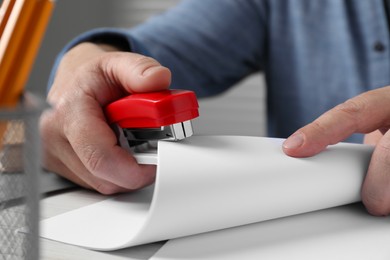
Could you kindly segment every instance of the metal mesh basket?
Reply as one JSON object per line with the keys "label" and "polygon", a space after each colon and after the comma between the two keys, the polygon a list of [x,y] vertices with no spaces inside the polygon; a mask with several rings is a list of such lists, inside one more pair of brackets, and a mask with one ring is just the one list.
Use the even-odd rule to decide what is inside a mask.
{"label": "metal mesh basket", "polygon": [[4,110],[0,110],[0,225],[0,259],[39,259],[39,241],[38,237],[39,229],[38,225],[39,217],[39,182],[38,177],[41,170],[40,165],[40,151],[38,127],[39,118],[46,105],[43,101],[32,95],[25,95],[19,106],[14,109]]}

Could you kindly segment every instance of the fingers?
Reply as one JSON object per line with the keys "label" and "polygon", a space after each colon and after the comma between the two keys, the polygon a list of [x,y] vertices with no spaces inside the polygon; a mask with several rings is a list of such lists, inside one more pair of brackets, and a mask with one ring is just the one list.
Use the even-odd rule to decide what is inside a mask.
{"label": "fingers", "polygon": [[303,127],[297,131],[284,142],[283,149],[286,154],[296,157],[305,157],[314,155],[323,150],[328,144],[334,144],[343,140],[354,133],[368,133],[381,128],[387,128],[390,124],[390,106],[388,106],[390,98],[390,87],[383,88],[367,92],[349,100],[343,104],[339,105],[325,113],[313,122]]}
{"label": "fingers", "polygon": [[170,71],[155,60],[149,57],[133,53],[118,53],[113,54],[112,52],[101,57],[99,64],[102,73],[117,84],[125,87],[128,92],[147,92],[161,90],[166,88],[170,85],[171,75]]}
{"label": "fingers", "polygon": [[54,172],[67,179],[83,187],[96,190],[103,194],[110,194],[132,190],[114,184],[97,177],[88,171],[74,151],[69,142],[65,137],[59,134],[58,127],[60,126],[57,121],[52,119],[57,115],[52,111],[45,111],[41,118],[40,124],[42,144],[44,153],[43,154],[43,164],[45,169]]}
{"label": "fingers", "polygon": [[390,132],[387,132],[380,140],[376,145],[362,189],[362,200],[368,211],[373,215],[382,216],[390,214]]}
{"label": "fingers", "polygon": [[102,194],[108,195],[123,192],[127,192],[131,190],[118,186],[114,184],[98,178],[94,176],[86,170],[82,163],[77,160],[77,156],[73,153],[76,160],[66,160],[61,161],[56,158],[46,158],[46,169],[57,173],[61,176],[85,188],[90,189],[96,190]]}
{"label": "fingers", "polygon": [[99,178],[105,180],[122,187],[132,190],[141,188],[153,182],[155,177],[155,166],[142,166],[138,165],[135,159],[125,150],[118,146],[116,136],[107,124],[101,109],[96,108],[95,100],[90,99],[83,102],[76,102],[70,114],[74,113],[74,120],[69,120],[67,125],[64,126],[64,130],[65,136],[85,167],[90,173]]}
{"label": "fingers", "polygon": [[56,76],[49,94],[49,101],[55,103],[56,98],[60,98],[64,94],[70,94],[69,90],[78,91],[82,90],[85,94],[93,96],[102,106],[119,98],[130,93],[139,92],[148,92],[166,89],[169,87],[171,80],[171,71],[152,58],[134,53],[114,51],[107,52],[105,48],[95,44],[86,42],[78,45],[71,49],[63,58],[58,68]]}
{"label": "fingers", "polygon": [[336,143],[343,140],[354,133],[371,133],[365,136],[365,143],[375,145],[376,146],[371,159],[366,178],[362,188],[362,199],[364,204],[369,212],[374,215],[386,215],[390,214],[390,134],[389,130],[390,120],[390,87],[386,87],[364,93],[330,110],[321,116],[312,123],[305,126],[298,130],[284,142],[283,149],[286,154],[296,157],[304,157],[314,155],[326,148],[327,145]]}
{"label": "fingers", "polygon": [[[169,69],[163,66],[154,59],[137,54],[131,53],[121,53],[108,53],[100,58],[97,63],[97,70],[95,70],[95,77],[102,77],[101,81],[105,83],[107,87],[111,87],[114,91],[118,88],[123,89],[125,93],[148,92],[163,90],[168,88],[171,82],[171,73]],[[100,104],[105,105],[107,102],[107,96],[99,95],[101,93],[97,92],[96,97]],[[119,98],[118,95],[110,98],[109,102]],[[86,86],[90,88],[94,86]]]}
{"label": "fingers", "polygon": [[152,183],[155,178],[156,166],[138,165],[134,157],[125,150],[118,146],[116,137],[111,129],[107,124],[102,107],[128,93],[154,91],[168,88],[171,78],[170,71],[153,59],[132,53],[114,52],[106,53],[93,44],[85,43],[75,47],[66,55],[59,66],[55,80],[48,96],[48,100],[53,106],[53,110],[42,117],[41,126],[46,158],[46,167],[84,187],[91,188],[105,194],[120,192],[139,189]]}
{"label": "fingers", "polygon": [[107,77],[115,81],[126,89],[129,93],[140,92],[148,92],[162,90],[168,88],[171,82],[171,74],[170,70],[163,66],[154,59],[137,54],[131,53],[119,53],[116,55],[111,55],[102,59],[100,64]]}
{"label": "fingers", "polygon": [[[59,135],[57,129],[62,127],[61,124],[57,124],[53,117],[56,117],[56,113],[50,113],[46,112],[41,121],[41,129],[45,124],[50,123],[50,125],[41,130],[44,150],[44,164],[46,169],[53,171],[66,178],[84,187],[96,190],[103,194],[110,194],[134,190],[141,188],[150,184],[154,181],[155,167],[142,167],[137,164],[130,154],[117,146],[113,148],[118,150],[131,160],[128,164],[109,150],[106,151],[104,144],[108,143],[106,136],[98,136],[101,131],[99,124],[93,124],[94,119],[85,121],[86,125],[91,122],[97,134],[90,134],[88,130],[87,138],[83,137],[85,133],[69,130],[74,136],[66,137],[67,131],[64,136]],[[103,154],[106,152],[110,156],[103,156],[100,163],[96,163],[92,157],[98,156],[94,149]],[[75,130],[85,129],[85,125],[77,123],[78,119],[76,119],[74,126],[70,125],[69,127],[80,126]],[[75,141],[74,138],[79,138],[90,144],[83,145],[81,141]],[[137,172],[132,169],[139,166],[138,176]],[[93,140],[88,140],[89,136]],[[119,177],[116,175],[119,171]],[[109,157],[113,154],[113,158]]]}

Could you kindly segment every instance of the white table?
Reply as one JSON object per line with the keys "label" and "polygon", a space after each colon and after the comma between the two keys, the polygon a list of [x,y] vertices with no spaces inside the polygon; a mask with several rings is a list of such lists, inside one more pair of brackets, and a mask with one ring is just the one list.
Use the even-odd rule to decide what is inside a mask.
{"label": "white table", "polygon": [[[149,259],[159,250],[157,259],[237,259],[248,259],[248,255],[254,259],[339,259],[367,259],[367,254],[376,259],[389,259],[390,253],[388,246],[390,226],[389,218],[378,218],[369,216],[361,204],[354,204],[340,207],[273,220],[251,225],[187,237],[169,241],[163,248],[164,242],[156,243],[110,252],[102,252],[89,250],[53,241],[41,239],[41,259]],[[41,218],[43,219],[102,201],[105,198],[95,192],[74,188],[43,199],[41,205]]]}
{"label": "white table", "polygon": [[[161,248],[164,242],[155,243],[111,252],[102,252],[90,250],[45,239],[40,239],[40,249],[41,259],[59,260],[64,259],[64,260],[91,259],[97,260],[102,259],[108,260],[113,259],[148,259],[155,254],[156,251]],[[76,188],[66,190],[42,199],[41,204],[41,219],[48,218],[75,209],[95,203],[102,200],[102,196],[94,192]]]}

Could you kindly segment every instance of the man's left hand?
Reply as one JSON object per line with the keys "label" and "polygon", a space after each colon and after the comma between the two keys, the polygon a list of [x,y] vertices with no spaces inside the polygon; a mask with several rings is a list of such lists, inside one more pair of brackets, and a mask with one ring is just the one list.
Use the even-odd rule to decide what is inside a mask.
{"label": "man's left hand", "polygon": [[366,92],[347,101],[326,112],[314,121],[298,130],[285,141],[283,145],[283,150],[287,155],[295,157],[307,157],[315,155],[325,149],[328,145],[337,143],[345,139],[355,133],[365,133],[365,143],[376,145],[375,147],[364,183],[362,189],[362,200],[369,213],[379,216],[390,215],[390,131],[388,131],[390,127],[390,86],[389,86]]}

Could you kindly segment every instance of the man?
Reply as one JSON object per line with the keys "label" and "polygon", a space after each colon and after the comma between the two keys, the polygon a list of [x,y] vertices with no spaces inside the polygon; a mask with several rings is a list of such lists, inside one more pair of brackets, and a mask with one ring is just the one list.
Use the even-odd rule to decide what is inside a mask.
{"label": "man", "polygon": [[154,181],[155,166],[138,165],[133,157],[117,145],[116,137],[107,124],[102,109],[107,104],[130,93],[155,91],[170,87],[193,89],[199,97],[218,94],[253,72],[264,71],[267,82],[267,101],[270,136],[289,137],[282,147],[287,155],[298,157],[313,156],[329,145],[344,140],[359,141],[363,138],[352,133],[365,133],[367,142],[376,146],[362,191],[363,201],[369,212],[375,215],[386,215],[390,213],[390,137],[388,131],[390,120],[390,87],[382,87],[390,84],[389,27],[385,0],[360,1],[260,0],[235,1],[231,0],[186,0],[170,11],[132,30],[112,29],[98,29],[85,34],[72,41],[60,55],[53,73],[48,100],[55,109],[44,114],[40,123],[45,152],[45,167],[85,187],[95,189],[104,194],[109,194],[142,188]]}

